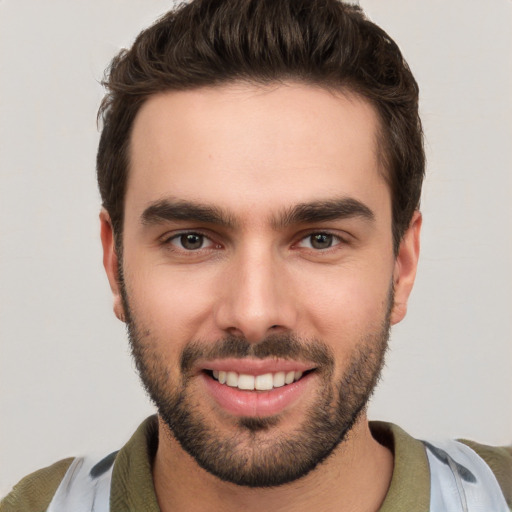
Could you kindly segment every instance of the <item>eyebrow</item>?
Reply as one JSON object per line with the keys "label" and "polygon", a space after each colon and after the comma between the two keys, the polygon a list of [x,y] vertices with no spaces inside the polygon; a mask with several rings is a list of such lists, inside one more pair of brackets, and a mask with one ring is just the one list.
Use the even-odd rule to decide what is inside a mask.
{"label": "eyebrow", "polygon": [[141,218],[142,224],[147,225],[153,225],[162,223],[168,221],[192,221],[224,226],[230,228],[234,227],[236,223],[233,218],[221,209],[214,206],[200,204],[189,201],[181,200],[163,199],[149,205],[142,213]]}
{"label": "eyebrow", "polygon": [[373,211],[363,203],[356,199],[347,197],[337,198],[339,199],[317,201],[298,204],[284,211],[284,213],[273,219],[272,223],[276,229],[282,228],[294,224],[303,224],[337,220],[358,217],[373,222],[375,218]]}
{"label": "eyebrow", "polygon": [[[273,229],[279,229],[296,224],[305,224],[359,217],[372,222],[375,216],[371,209],[360,201],[353,198],[339,198],[331,200],[322,200],[298,204],[292,207],[285,209],[279,214],[270,218]],[[235,219],[221,208],[213,206],[182,200],[163,199],[150,204],[142,213],[141,220],[143,225],[156,225],[168,221],[188,221],[204,223],[222,226],[228,228],[235,228],[238,224]]]}

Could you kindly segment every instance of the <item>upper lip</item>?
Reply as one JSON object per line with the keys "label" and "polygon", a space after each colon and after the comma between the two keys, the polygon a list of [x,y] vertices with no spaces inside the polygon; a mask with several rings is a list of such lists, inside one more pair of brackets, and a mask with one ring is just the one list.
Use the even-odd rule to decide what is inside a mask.
{"label": "upper lip", "polygon": [[258,359],[246,358],[242,359],[236,358],[227,358],[200,362],[197,366],[202,370],[230,371],[250,375],[259,375],[269,373],[296,371],[306,371],[315,369],[315,365],[311,363],[284,359]]}

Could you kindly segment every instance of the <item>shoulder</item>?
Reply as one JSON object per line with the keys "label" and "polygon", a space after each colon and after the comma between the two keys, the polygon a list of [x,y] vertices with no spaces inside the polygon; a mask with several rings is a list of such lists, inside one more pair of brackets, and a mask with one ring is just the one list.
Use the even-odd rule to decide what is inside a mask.
{"label": "shoulder", "polygon": [[72,458],[67,458],[45,468],[39,470],[23,478],[0,503],[0,512],[17,512],[21,511],[28,512],[41,512],[46,510],[53,496],[65,474],[74,459]]}
{"label": "shoulder", "polygon": [[493,472],[501,488],[508,505],[512,510],[512,446],[502,447],[498,447],[485,445],[472,441],[461,439],[460,441],[468,446],[476,452],[487,464]]}
{"label": "shoulder", "polygon": [[[115,457],[115,463],[112,478],[112,497],[117,505],[116,510],[149,510],[147,500],[153,504],[151,510],[159,510],[154,492],[151,469],[152,459],[158,445],[158,424],[156,416],[152,416],[143,422],[127,444],[118,452],[114,452],[98,461],[90,472],[99,476],[109,469]],[[23,478],[0,503],[0,512],[45,512],[72,463],[78,460],[73,457],[59,461],[52,465],[37,471]],[[137,504],[133,507],[124,505],[133,502]]]}

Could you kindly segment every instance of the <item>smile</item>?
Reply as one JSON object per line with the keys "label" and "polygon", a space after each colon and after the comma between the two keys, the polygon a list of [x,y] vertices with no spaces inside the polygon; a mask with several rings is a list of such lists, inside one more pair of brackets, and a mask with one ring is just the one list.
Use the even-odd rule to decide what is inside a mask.
{"label": "smile", "polygon": [[212,377],[221,384],[242,390],[248,390],[267,391],[285,386],[297,381],[302,378],[304,372],[300,371],[281,371],[273,373],[266,373],[258,375],[253,375],[232,371],[212,370]]}
{"label": "smile", "polygon": [[235,416],[254,417],[267,417],[282,413],[306,396],[314,388],[318,369],[313,363],[282,359],[227,358],[211,361],[198,361],[198,373],[204,386],[204,390],[222,410]]}

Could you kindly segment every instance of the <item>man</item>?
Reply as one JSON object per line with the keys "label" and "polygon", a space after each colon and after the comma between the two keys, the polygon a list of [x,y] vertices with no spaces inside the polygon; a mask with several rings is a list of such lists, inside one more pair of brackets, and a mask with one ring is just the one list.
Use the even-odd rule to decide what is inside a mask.
{"label": "man", "polygon": [[114,296],[114,312],[128,327],[133,354],[143,383],[158,408],[158,417],[148,419],[121,450],[100,460],[68,459],[28,477],[3,501],[2,510],[250,510],[275,508],[281,510],[470,510],[478,502],[482,510],[507,510],[512,500],[512,455],[510,450],[458,443],[435,445],[415,440],[395,426],[368,422],[365,409],[382,367],[390,328],[404,317],[417,266],[421,217],[418,209],[424,165],[417,85],[394,42],[380,29],[365,19],[358,8],[333,1],[210,0],[193,2],[170,13],[138,37],[130,51],[121,53],[112,63],[101,113],[104,123],[98,154],[98,179],[104,207],[100,215],[105,267]]}

